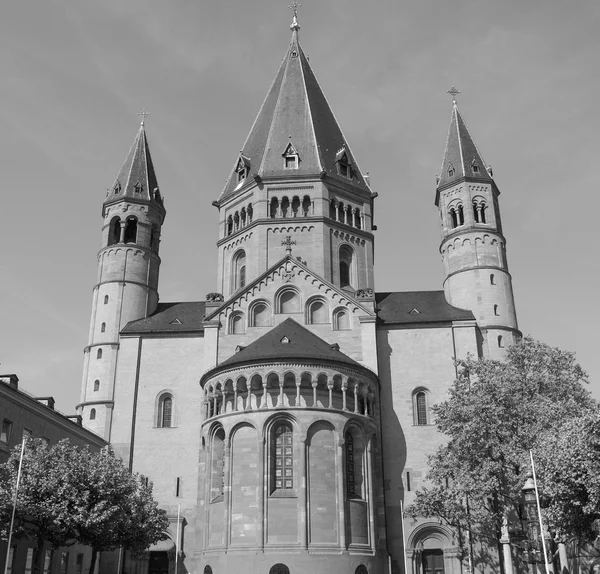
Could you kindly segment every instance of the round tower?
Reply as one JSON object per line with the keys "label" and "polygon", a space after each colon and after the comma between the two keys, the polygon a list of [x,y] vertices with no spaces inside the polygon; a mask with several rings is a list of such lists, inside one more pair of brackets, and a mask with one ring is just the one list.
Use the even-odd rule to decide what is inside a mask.
{"label": "round tower", "polygon": [[103,204],[102,246],[98,254],[98,267],[97,282],[94,288],[91,320],[88,344],[84,350],[84,364],[81,399],[78,409],[83,418],[84,426],[108,440],[110,436],[110,429],[120,331],[128,322],[146,317],[155,311],[158,301],[158,283],[160,260],[158,253],[161,227],[166,214],[153,167],[143,122],[119,173]]}
{"label": "round tower", "polygon": [[438,182],[435,202],[440,212],[442,241],[440,247],[445,273],[444,290],[447,301],[454,306],[471,310],[475,316],[481,337],[479,344],[481,355],[494,359],[502,359],[506,348],[516,341],[519,335],[511,278],[506,260],[506,241],[503,235],[498,198],[500,194],[493,177],[491,168],[486,166],[470,135],[454,101],[450,125],[442,169]]}

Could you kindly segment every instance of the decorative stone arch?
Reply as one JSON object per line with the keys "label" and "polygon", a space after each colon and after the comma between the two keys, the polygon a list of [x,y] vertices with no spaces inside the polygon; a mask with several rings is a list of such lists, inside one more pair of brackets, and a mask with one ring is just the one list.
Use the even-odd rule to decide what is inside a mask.
{"label": "decorative stone arch", "polygon": [[278,290],[275,294],[275,313],[297,313],[302,311],[302,304],[301,291],[296,286],[290,285],[285,285]]}
{"label": "decorative stone arch", "polygon": [[245,316],[243,312],[239,310],[235,310],[230,316],[228,322],[228,334],[244,334],[246,330],[245,328],[246,326]]}
{"label": "decorative stone arch", "polygon": [[352,330],[352,325],[351,314],[347,308],[342,306],[337,306],[332,312],[332,326],[333,330]]}
{"label": "decorative stone arch", "polygon": [[109,226],[108,240],[107,245],[109,246],[120,242],[121,234],[121,222],[120,217],[116,216],[111,219]]}
{"label": "decorative stone arch", "polygon": [[246,285],[247,271],[247,260],[246,251],[242,248],[236,251],[232,256],[231,261],[231,293],[234,293]]}
{"label": "decorative stone arch", "polygon": [[328,324],[330,321],[329,307],[327,299],[321,295],[313,295],[307,301],[305,307],[305,320],[306,324]]}
{"label": "decorative stone arch", "polygon": [[248,308],[248,327],[268,327],[272,325],[272,309],[270,303],[265,299],[257,299],[250,304]]}
{"label": "decorative stone arch", "polygon": [[452,531],[445,525],[435,522],[428,521],[417,526],[409,535],[407,542],[407,550],[406,554],[409,564],[412,565],[412,574],[420,574],[423,570],[423,562],[435,557],[439,560],[442,560],[446,574],[451,574],[454,572],[460,572],[460,560],[459,553],[455,547]]}
{"label": "decorative stone arch", "polygon": [[338,260],[339,282],[340,288],[348,287],[357,288],[358,286],[357,257],[355,248],[346,242],[339,245],[338,252]]}

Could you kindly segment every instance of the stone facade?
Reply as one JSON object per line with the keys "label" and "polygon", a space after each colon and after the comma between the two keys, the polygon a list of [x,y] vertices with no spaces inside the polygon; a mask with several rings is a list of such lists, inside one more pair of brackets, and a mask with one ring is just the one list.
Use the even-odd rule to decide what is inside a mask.
{"label": "stone facade", "polygon": [[[389,573],[443,571],[458,574],[463,567],[453,532],[434,521],[405,521],[400,513],[426,479],[426,458],[443,439],[436,431],[429,407],[442,399],[456,376],[455,360],[470,354],[498,358],[519,334],[495,184],[454,105],[443,167],[435,197],[441,222],[441,251],[446,277],[443,291],[378,293],[374,288],[373,193],[348,145],[298,43],[298,25],[294,19],[291,44],[224,189],[213,205],[218,209],[216,291],[200,302],[158,303],[158,240],[165,215],[143,125],[104,209],[103,237],[79,410],[86,426],[105,437],[130,466],[153,481],[155,494],[171,518],[169,540],[151,549],[143,560],[125,557],[126,571],[135,573],[188,571],[193,573],[264,572]],[[137,234],[127,236],[113,225],[114,214],[136,212]],[[135,179],[156,192],[141,196]],[[117,572],[105,560],[102,572]]]}

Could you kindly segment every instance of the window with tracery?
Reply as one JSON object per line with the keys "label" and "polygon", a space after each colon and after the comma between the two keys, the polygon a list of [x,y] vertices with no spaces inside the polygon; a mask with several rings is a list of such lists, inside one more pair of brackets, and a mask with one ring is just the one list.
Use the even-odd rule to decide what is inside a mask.
{"label": "window with tracery", "polygon": [[286,423],[279,423],[272,429],[271,452],[271,492],[283,489],[289,490],[294,488],[293,430],[290,424]]}

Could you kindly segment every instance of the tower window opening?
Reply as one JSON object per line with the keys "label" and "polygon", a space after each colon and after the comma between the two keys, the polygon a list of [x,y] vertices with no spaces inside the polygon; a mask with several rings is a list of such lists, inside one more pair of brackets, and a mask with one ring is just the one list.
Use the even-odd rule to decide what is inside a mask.
{"label": "tower window opening", "polygon": [[364,477],[364,440],[359,430],[354,427],[351,427],[345,434],[346,475],[346,494],[348,499],[360,499],[364,497],[363,491]]}
{"label": "tower window opening", "polygon": [[233,218],[230,214],[227,220],[227,234],[228,236],[232,234],[233,232]]}
{"label": "tower window opening", "polygon": [[498,346],[500,348],[504,348],[504,343],[503,338],[500,334],[497,338]]}
{"label": "tower window opening", "polygon": [[305,195],[303,199],[302,204],[302,214],[304,217],[308,217],[310,213],[311,204],[311,200],[309,196]]}
{"label": "tower window opening", "polygon": [[348,245],[344,245],[340,248],[339,255],[339,266],[340,286],[341,288],[348,287],[353,287],[355,283],[355,272],[354,268],[355,264],[353,251]]}
{"label": "tower window opening", "polygon": [[137,194],[141,193],[143,189],[143,186],[138,180],[134,186],[134,193],[138,193]]}
{"label": "tower window opening", "polygon": [[278,216],[279,206],[279,201],[277,197],[273,197],[271,200],[270,205],[270,218],[273,219],[277,217]]}
{"label": "tower window opening", "polygon": [[106,330],[106,323],[104,322],[102,322],[101,327],[101,333],[104,333]]}
{"label": "tower window opening", "polygon": [[248,223],[249,225],[252,221],[253,217],[253,208],[252,204],[249,204],[247,208]]}
{"label": "tower window opening", "polygon": [[220,428],[215,433],[212,441],[211,464],[211,474],[210,495],[211,503],[223,501],[224,492],[224,476],[225,464],[224,465],[225,450],[224,446],[225,436],[224,429]]}
{"label": "tower window opening", "polygon": [[351,167],[350,167],[347,154],[344,153],[338,162],[339,170],[339,174],[344,177],[351,178]]}
{"label": "tower window opening", "polygon": [[294,488],[294,475],[293,436],[292,426],[287,423],[280,423],[272,429],[271,450],[271,493],[277,490],[285,489],[288,490]]}
{"label": "tower window opening", "polygon": [[90,411],[89,420],[95,420],[96,418],[96,409],[92,408]]}
{"label": "tower window opening", "polygon": [[136,243],[137,235],[137,227],[138,223],[136,219],[132,217],[127,219],[125,228],[124,237],[124,243],[128,244],[129,243]]}
{"label": "tower window opening", "polygon": [[485,204],[481,204],[480,217],[480,222],[484,224],[487,223],[486,220],[486,213],[485,215],[486,210],[486,206]]}
{"label": "tower window opening", "polygon": [[491,285],[495,285],[496,284],[495,282],[495,278],[494,274],[490,274],[490,283]]}
{"label": "tower window opening", "polygon": [[357,229],[362,229],[362,215],[360,210],[358,209],[357,208],[355,216],[356,218],[356,225]]}
{"label": "tower window opening", "polygon": [[407,491],[411,492],[411,481],[410,472],[407,471],[406,474],[406,479]]}
{"label": "tower window opening", "polygon": [[102,355],[103,353],[102,348],[99,348],[97,351],[97,359],[102,359]]}
{"label": "tower window opening", "polygon": [[298,156],[294,154],[290,154],[285,156],[285,168],[288,169],[297,169],[298,167]]}
{"label": "tower window opening", "polygon": [[456,210],[453,207],[450,211],[451,220],[452,226],[452,228],[456,228],[458,225],[458,219]]}
{"label": "tower window opening", "polygon": [[177,477],[176,479],[175,492],[175,496],[178,497],[182,496],[181,491],[181,477]]}
{"label": "tower window opening", "polygon": [[166,394],[160,398],[159,402],[158,415],[157,426],[161,428],[168,428],[172,427],[173,403],[172,395]]}
{"label": "tower window opening", "polygon": [[337,216],[336,211],[337,211],[336,204],[333,200],[330,200],[330,218],[333,220],[337,220]]}
{"label": "tower window opening", "polygon": [[457,213],[458,221],[458,225],[461,226],[464,224],[464,210],[462,204],[458,206]]}
{"label": "tower window opening", "polygon": [[245,227],[247,223],[247,215],[246,210],[247,209],[243,208],[242,209],[240,212],[240,217],[241,227]]}
{"label": "tower window opening", "polygon": [[245,251],[241,250],[234,255],[233,260],[233,270],[232,268],[233,276],[233,293],[246,286],[246,256]]}
{"label": "tower window opening", "polygon": [[451,163],[448,167],[447,174],[448,172],[448,177],[453,177],[455,173],[455,170]]}
{"label": "tower window opening", "polygon": [[105,295],[104,299],[104,303],[105,305],[108,304],[109,300],[109,296],[107,295]]}
{"label": "tower window opening", "polygon": [[118,244],[120,240],[121,227],[121,223],[120,218],[116,217],[111,220],[109,231],[109,236],[108,245]]}
{"label": "tower window opening", "polygon": [[240,229],[240,217],[239,212],[235,212],[234,217],[233,215],[234,226],[234,230],[237,231]]}
{"label": "tower window opening", "polygon": [[495,306],[494,304],[494,314],[495,316],[499,316],[498,307],[497,303]]}
{"label": "tower window opening", "polygon": [[289,199],[286,195],[282,198],[281,205],[281,216],[286,219],[289,215],[290,204]]}
{"label": "tower window opening", "polygon": [[486,219],[485,212],[486,206],[484,203],[480,203],[474,202],[473,205],[473,209],[474,221],[477,223],[481,223],[486,224]]}
{"label": "tower window opening", "polygon": [[94,392],[98,392],[100,388],[100,382],[98,379],[94,381],[94,388],[93,386]]}
{"label": "tower window opening", "polygon": [[300,200],[298,196],[294,196],[292,202],[292,216],[294,217],[298,217],[299,212],[300,208]]}

